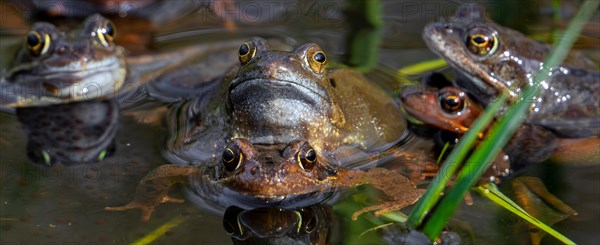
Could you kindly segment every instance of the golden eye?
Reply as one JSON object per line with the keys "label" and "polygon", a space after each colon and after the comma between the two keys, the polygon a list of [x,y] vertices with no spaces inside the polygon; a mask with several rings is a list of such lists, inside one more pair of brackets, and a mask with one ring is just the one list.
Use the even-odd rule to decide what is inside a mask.
{"label": "golden eye", "polygon": [[114,38],[116,34],[116,29],[113,23],[107,20],[103,26],[97,29],[97,35],[100,42],[103,46],[108,47],[112,45],[113,43]]}
{"label": "golden eye", "polygon": [[312,170],[316,164],[317,156],[316,151],[307,143],[305,143],[300,149],[297,155],[297,160],[299,165],[303,170],[308,171]]}
{"label": "golden eye", "polygon": [[477,55],[484,56],[489,54],[493,54],[497,49],[498,43],[497,37],[495,33],[487,29],[481,28],[474,28],[469,31],[469,35],[467,36],[466,45],[470,52]]}
{"label": "golden eye", "polygon": [[311,68],[312,69],[317,73],[322,73],[325,69],[326,65],[326,61],[327,61],[325,53],[323,51],[316,48],[313,48],[307,52],[307,61]]}
{"label": "golden eye", "polygon": [[230,172],[237,170],[241,165],[242,160],[243,156],[239,148],[237,147],[226,147],[223,153],[222,158],[222,162],[226,170]]}
{"label": "golden eye", "polygon": [[247,43],[247,42],[240,46],[239,51],[238,49],[239,60],[243,66],[244,65],[246,64],[255,56],[256,52],[256,48],[251,43]]}
{"label": "golden eye", "polygon": [[454,91],[442,90],[440,92],[439,99],[439,103],[441,108],[447,113],[451,114],[455,114],[462,111],[466,108],[465,97],[464,93],[462,92],[458,93]]}
{"label": "golden eye", "polygon": [[43,37],[38,32],[34,31],[30,31],[27,36],[26,41],[26,43],[27,47],[31,54],[35,56],[39,56],[47,53],[49,49],[50,43],[50,38],[48,34],[44,34]]}

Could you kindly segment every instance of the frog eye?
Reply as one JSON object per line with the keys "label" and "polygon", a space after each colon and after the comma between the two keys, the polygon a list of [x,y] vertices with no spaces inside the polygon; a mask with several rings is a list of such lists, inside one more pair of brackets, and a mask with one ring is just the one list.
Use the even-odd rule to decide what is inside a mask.
{"label": "frog eye", "polygon": [[35,31],[30,31],[27,36],[26,41],[26,45],[28,49],[32,55],[37,56],[43,55],[47,53],[49,49],[50,43],[50,38],[48,34],[44,34],[43,36],[39,33]]}
{"label": "frog eye", "polygon": [[467,36],[466,45],[471,53],[478,55],[483,56],[490,54],[492,54],[496,51],[498,44],[496,33],[484,28],[474,28],[469,31],[469,35]]}
{"label": "frog eye", "polygon": [[243,155],[238,147],[226,147],[223,152],[222,158],[222,162],[226,170],[230,172],[237,170],[241,165]]}
{"label": "frog eye", "polygon": [[321,50],[314,48],[307,53],[307,61],[311,68],[312,69],[317,73],[322,73],[325,69],[326,65],[326,61],[327,61],[325,53]]}
{"label": "frog eye", "polygon": [[461,92],[452,91],[444,89],[440,91],[439,98],[439,104],[443,111],[450,114],[458,114],[466,108],[465,93]]}
{"label": "frog eye", "polygon": [[96,32],[101,44],[106,47],[108,47],[112,45],[116,33],[116,29],[113,23],[107,20],[102,27],[98,28]]}
{"label": "frog eye", "polygon": [[297,155],[297,160],[299,165],[303,170],[308,171],[312,170],[315,165],[316,165],[317,155],[315,150],[307,143],[305,143],[300,149]]}
{"label": "frog eye", "polygon": [[242,44],[239,49],[238,51],[239,59],[242,65],[244,65],[246,64],[255,56],[256,52],[256,47],[250,43],[246,42],[247,43]]}

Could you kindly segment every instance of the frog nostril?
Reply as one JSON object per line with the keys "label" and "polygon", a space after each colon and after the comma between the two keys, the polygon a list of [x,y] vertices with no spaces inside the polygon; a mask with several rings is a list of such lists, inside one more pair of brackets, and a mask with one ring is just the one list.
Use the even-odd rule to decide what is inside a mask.
{"label": "frog nostril", "polygon": [[66,46],[61,46],[57,49],[57,53],[60,55],[63,55],[67,53],[68,49]]}
{"label": "frog nostril", "polygon": [[254,166],[256,167],[252,167],[250,170],[251,175],[256,175],[258,172],[258,166]]}

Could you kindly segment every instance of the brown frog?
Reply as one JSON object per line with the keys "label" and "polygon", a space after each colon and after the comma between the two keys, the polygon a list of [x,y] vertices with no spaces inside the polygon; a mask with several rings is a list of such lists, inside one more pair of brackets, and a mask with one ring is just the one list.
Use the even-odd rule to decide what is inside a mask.
{"label": "brown frog", "polygon": [[[525,87],[531,85],[534,74],[543,67],[543,60],[550,51],[550,45],[533,40],[518,32],[494,23],[487,18],[481,6],[474,4],[466,4],[459,7],[451,21],[443,21],[427,25],[422,35],[430,49],[444,59],[464,78],[456,81],[458,86],[472,93],[485,106],[501,92],[508,92],[514,101]],[[600,73],[598,73],[598,66],[578,52],[571,52],[560,66],[552,70],[550,77],[539,85],[540,93],[535,97],[525,122],[542,126],[561,137],[578,138],[600,135],[600,113],[598,109],[600,94]]]}
{"label": "brown frog", "polygon": [[134,200],[125,206],[106,209],[113,210],[142,209],[144,220],[148,220],[155,206],[163,202],[180,201],[167,196],[168,191],[175,182],[188,184],[190,194],[204,202],[223,207],[234,205],[244,208],[269,207],[297,207],[321,202],[337,189],[369,184],[382,191],[391,199],[387,202],[362,209],[354,214],[354,218],[365,211],[378,210],[376,214],[401,208],[415,202],[421,194],[410,180],[392,171],[377,167],[365,171],[349,167],[371,167],[379,160],[399,156],[406,156],[415,161],[425,161],[420,155],[403,151],[402,148],[410,138],[406,130],[406,122],[395,99],[360,73],[342,68],[326,68],[327,57],[318,45],[308,43],[290,51],[271,50],[267,41],[261,38],[252,38],[240,46],[238,53],[240,64],[235,67],[218,84],[205,86],[215,92],[176,104],[169,112],[170,133],[164,155],[175,164],[162,166],[152,172],[140,183]]}
{"label": "brown frog", "polygon": [[[404,108],[409,114],[426,123],[459,134],[464,134],[484,110],[481,104],[474,100],[469,93],[458,88],[449,86],[438,89],[408,90],[403,93],[401,100]],[[580,162],[586,162],[592,159],[598,159],[598,151],[599,141],[597,137],[578,139],[564,139],[556,137],[555,135],[539,126],[528,124],[522,124],[505,148],[506,151],[514,165],[541,162],[553,156],[563,158],[565,154],[574,154],[573,148],[579,148],[576,153],[587,157],[578,158]],[[576,144],[580,147],[572,147]],[[571,147],[564,146],[571,145]]]}

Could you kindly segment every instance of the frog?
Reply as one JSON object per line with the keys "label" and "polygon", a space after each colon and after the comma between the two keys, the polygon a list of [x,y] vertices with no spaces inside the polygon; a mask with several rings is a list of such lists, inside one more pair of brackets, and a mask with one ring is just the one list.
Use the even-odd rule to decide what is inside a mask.
{"label": "frog", "polygon": [[[515,102],[523,89],[533,84],[533,75],[543,67],[543,60],[550,51],[550,45],[532,39],[519,32],[497,24],[490,20],[481,6],[476,4],[464,4],[459,7],[451,20],[432,23],[426,26],[423,32],[423,37],[429,49],[441,57],[463,78],[455,81],[457,86],[470,92],[481,103],[485,106],[503,93],[508,93],[510,102]],[[579,52],[571,51],[561,65],[551,70],[550,77],[539,84],[540,93],[534,97],[526,119],[528,123],[542,126],[562,138],[580,138],[600,135],[600,116],[598,108],[600,93],[600,75],[597,65]]]}
{"label": "frog", "polygon": [[[38,22],[34,23],[17,50],[11,64],[2,64],[2,76],[0,82],[0,105],[4,108],[10,108],[44,106],[98,99],[116,99],[121,107],[135,104],[148,96],[144,86],[166,74],[172,73],[212,52],[227,49],[237,48],[240,40],[186,46],[162,52],[134,55],[129,54],[125,49],[114,42],[117,34],[116,26],[109,20],[98,14],[94,14],[85,19],[78,28],[67,31],[62,28],[46,22]],[[11,51],[7,48],[4,52],[5,55]]]}
{"label": "frog", "polygon": [[[484,109],[482,104],[477,101],[470,93],[458,87],[448,86],[448,81],[437,81],[438,84],[442,84],[442,88],[433,88],[429,87],[405,90],[400,97],[403,107],[409,114],[417,119],[435,127],[461,135],[467,132]],[[566,154],[572,154],[573,147],[564,148],[565,143],[572,146],[579,145],[578,155],[587,156],[579,158],[575,161],[583,162],[590,161],[589,159],[598,159],[598,146],[600,146],[598,137],[590,137],[578,139],[563,139],[538,125],[525,123],[521,125],[508,143],[504,150],[507,154],[515,170],[532,163],[539,163],[552,158],[556,159]],[[432,75],[428,78],[445,80],[444,75]],[[480,138],[485,137],[481,133]]]}
{"label": "frog", "polygon": [[183,183],[187,188],[187,193],[200,201],[221,207],[236,206],[246,209],[261,207],[275,207],[290,208],[309,205],[324,201],[337,191],[368,183],[381,191],[391,200],[364,208],[354,213],[353,220],[363,213],[376,210],[375,215],[412,204],[421,196],[422,190],[406,177],[385,168],[374,166],[379,162],[396,156],[412,156],[416,162],[424,159],[421,154],[401,150],[411,136],[406,129],[406,121],[395,98],[360,73],[343,67],[328,68],[326,54],[317,44],[309,43],[299,46],[291,51],[273,50],[265,39],[253,37],[241,45],[238,51],[239,64],[233,67],[217,85],[206,87],[214,89],[213,93],[174,104],[167,116],[169,133],[163,155],[171,164],[163,165],[152,171],[139,183],[134,200],[123,206],[105,208],[110,211],[142,209],[142,220],[149,220],[155,207],[164,202],[182,202],[183,200],[170,197],[167,192],[174,184]]}
{"label": "frog", "polygon": [[[0,108],[5,111],[15,113],[28,138],[27,154],[34,163],[44,166],[86,164],[100,162],[115,151],[114,137],[118,128],[117,123],[121,113],[150,99],[160,99],[149,84],[160,84],[174,76],[181,78],[192,76],[197,77],[199,73],[191,74],[184,72],[189,66],[200,65],[209,66],[205,62],[215,63],[220,49],[237,49],[240,40],[198,44],[142,55],[132,54],[116,43],[117,31],[114,23],[100,15],[92,15],[85,19],[78,28],[73,29],[44,22],[35,23],[20,42],[11,60],[3,59],[0,86]],[[219,65],[211,66],[213,70],[225,70],[220,63],[233,64],[236,60],[219,60]],[[10,56],[12,46],[7,46],[2,55]],[[207,78],[211,75],[200,74]]]}

